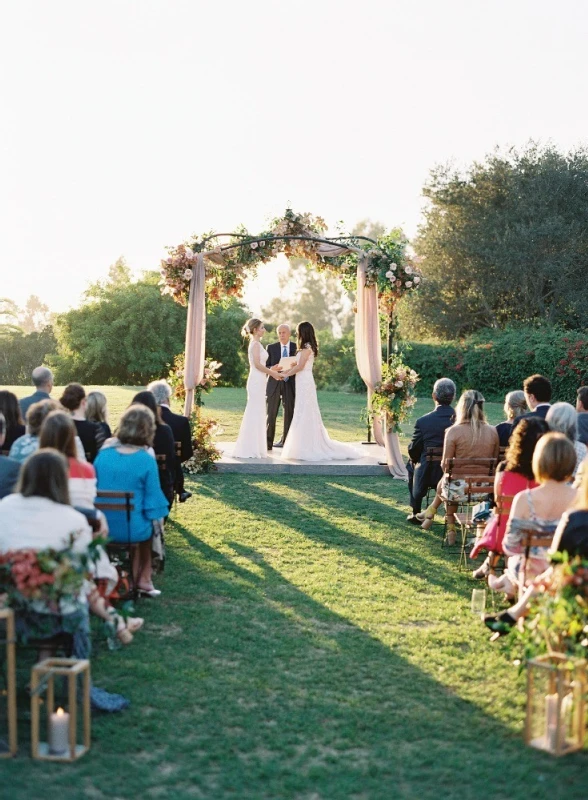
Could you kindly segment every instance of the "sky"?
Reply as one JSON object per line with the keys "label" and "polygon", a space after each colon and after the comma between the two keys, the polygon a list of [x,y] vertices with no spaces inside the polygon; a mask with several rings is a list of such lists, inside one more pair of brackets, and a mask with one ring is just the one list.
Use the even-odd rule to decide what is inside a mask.
{"label": "sky", "polygon": [[[294,3],[266,0],[20,0],[4,4],[0,43],[0,295],[22,304],[34,292],[55,311],[77,305],[87,284],[106,275],[109,265],[123,255],[133,270],[157,269],[166,248],[206,230],[229,231],[242,222],[254,233],[288,206],[323,216],[332,226],[341,219],[349,229],[366,217],[415,234],[422,210],[421,189],[433,165],[451,160],[465,166],[500,145],[522,145],[531,138],[569,149],[587,140],[588,106],[586,102],[588,5],[581,0],[493,0],[492,4],[474,0],[301,0]],[[277,269],[268,264],[245,296],[253,312],[277,293]]]}

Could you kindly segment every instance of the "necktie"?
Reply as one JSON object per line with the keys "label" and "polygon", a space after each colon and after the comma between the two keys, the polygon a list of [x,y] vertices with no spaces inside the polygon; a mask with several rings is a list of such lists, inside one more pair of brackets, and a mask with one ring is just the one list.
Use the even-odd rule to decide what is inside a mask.
{"label": "necktie", "polygon": [[[287,346],[283,344],[283,348],[282,357],[286,358],[289,355]],[[286,377],[284,378],[284,382],[286,382],[290,379],[287,377]]]}

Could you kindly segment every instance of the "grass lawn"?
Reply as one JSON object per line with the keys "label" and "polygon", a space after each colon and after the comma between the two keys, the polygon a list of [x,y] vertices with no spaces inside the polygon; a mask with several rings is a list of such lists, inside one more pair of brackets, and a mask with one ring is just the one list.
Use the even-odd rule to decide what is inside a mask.
{"label": "grass lawn", "polygon": [[[16,760],[0,762],[2,796],[9,798],[229,798],[318,800],[445,799],[545,800],[585,798],[586,754],[555,760],[523,746],[524,681],[469,610],[472,583],[441,548],[439,530],[424,532],[406,524],[406,486],[388,478],[275,477],[212,474],[188,481],[195,498],[174,510],[168,529],[168,564],[156,583],[164,592],[161,599],[138,604],[147,624],[129,647],[110,654],[100,643],[92,665],[96,684],[131,697],[132,709],[120,715],[94,717],[92,752],[74,765],[39,764],[27,758],[26,698],[21,696],[21,754]],[[322,394],[321,401],[330,431],[344,425],[347,439],[358,439],[362,428],[353,429],[356,397]],[[239,409],[239,395],[217,389],[206,406],[230,431]],[[134,390],[109,389],[113,411],[124,406]]]}

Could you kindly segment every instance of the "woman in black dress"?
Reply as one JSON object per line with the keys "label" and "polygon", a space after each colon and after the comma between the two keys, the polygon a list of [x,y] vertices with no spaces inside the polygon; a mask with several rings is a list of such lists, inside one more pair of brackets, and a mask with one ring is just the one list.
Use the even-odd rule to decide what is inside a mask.
{"label": "woman in black dress", "polygon": [[18,400],[15,394],[7,390],[2,390],[0,393],[0,413],[4,414],[6,429],[6,435],[2,450],[9,451],[14,441],[25,434],[25,426]]}
{"label": "woman in black dress", "polygon": [[75,425],[77,434],[81,441],[88,461],[92,463],[106,438],[103,430],[97,423],[86,420],[86,410],[87,400],[85,390],[80,384],[70,383],[65,388],[62,396],[59,401],[63,407],[69,411]]}
{"label": "woman in black dress", "polygon": [[156,429],[153,443],[153,447],[156,457],[165,456],[165,459],[158,458],[158,468],[161,488],[168,501],[170,509],[173,503],[174,496],[175,470],[175,442],[171,427],[162,421],[160,408],[152,392],[146,390],[138,393],[133,397],[132,404],[141,404],[146,406],[154,413],[156,424]]}

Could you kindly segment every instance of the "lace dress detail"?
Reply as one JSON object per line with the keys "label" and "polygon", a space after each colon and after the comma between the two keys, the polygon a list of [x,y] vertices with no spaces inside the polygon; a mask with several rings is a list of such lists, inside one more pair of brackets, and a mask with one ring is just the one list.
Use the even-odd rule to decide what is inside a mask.
{"label": "lace dress detail", "polygon": [[256,368],[253,356],[254,348],[257,344],[261,348],[260,357],[261,364],[265,365],[268,358],[268,353],[262,345],[254,340],[249,343],[248,354],[250,369],[246,387],[247,391],[247,403],[239,433],[232,455],[237,458],[267,458],[266,407],[266,392],[267,374]]}
{"label": "lace dress detail", "polygon": [[[283,459],[307,461],[354,460],[362,458],[362,453],[353,447],[330,439],[322,421],[313,374],[314,356],[312,351],[302,370],[296,374],[296,399],[293,418],[282,452]],[[301,352],[296,357],[299,364]],[[306,348],[311,349],[307,343]]]}
{"label": "lace dress detail", "polygon": [[[518,583],[524,557],[522,542],[522,532],[526,529],[532,528],[543,534],[554,534],[560,519],[547,520],[540,517],[536,514],[532,498],[531,489],[526,489],[525,494],[529,508],[530,519],[513,518],[508,526],[503,545],[505,552],[509,554],[507,565],[507,574],[512,583]],[[528,581],[545,571],[549,565],[548,548],[542,547],[530,547],[528,563],[526,573]]]}

